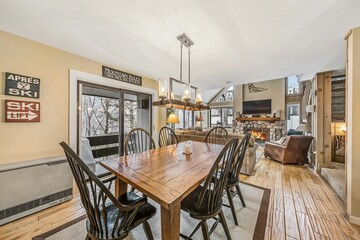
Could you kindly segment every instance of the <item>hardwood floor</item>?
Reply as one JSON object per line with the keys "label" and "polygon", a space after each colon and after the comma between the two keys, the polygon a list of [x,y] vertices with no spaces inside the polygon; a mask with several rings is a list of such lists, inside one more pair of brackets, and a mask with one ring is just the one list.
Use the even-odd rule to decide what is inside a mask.
{"label": "hardwood floor", "polygon": [[[266,239],[271,239],[275,240],[282,239],[302,239],[306,240],[311,239],[360,239],[359,235],[349,223],[346,219],[346,212],[342,203],[339,199],[334,191],[316,174],[305,166],[293,165],[283,165],[267,159],[262,159],[256,166],[254,176],[241,176],[241,180],[252,184],[268,188],[272,190],[266,229]],[[73,199],[67,202],[8,224],[0,227],[0,239],[30,239],[35,236],[76,218],[85,213],[78,193],[75,191]]]}
{"label": "hardwood floor", "polygon": [[360,239],[359,235],[346,219],[346,212],[343,203],[336,194],[325,181],[306,166],[294,165],[283,165],[267,159],[262,159],[256,167],[256,172],[254,176],[242,176],[240,180],[250,183],[268,188],[272,190],[267,222],[266,239],[334,239]]}

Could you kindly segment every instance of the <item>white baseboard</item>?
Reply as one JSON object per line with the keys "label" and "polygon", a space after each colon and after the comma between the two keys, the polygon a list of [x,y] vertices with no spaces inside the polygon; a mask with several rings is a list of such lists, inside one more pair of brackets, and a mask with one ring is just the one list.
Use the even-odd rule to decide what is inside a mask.
{"label": "white baseboard", "polygon": [[349,222],[356,225],[360,226],[360,218],[352,216],[349,217]]}

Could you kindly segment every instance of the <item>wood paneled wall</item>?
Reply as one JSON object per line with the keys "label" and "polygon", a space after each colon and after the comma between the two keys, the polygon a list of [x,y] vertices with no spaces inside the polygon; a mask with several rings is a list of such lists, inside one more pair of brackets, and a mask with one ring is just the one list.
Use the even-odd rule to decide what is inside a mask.
{"label": "wood paneled wall", "polygon": [[324,73],[319,73],[314,77],[312,87],[316,92],[313,103],[315,104],[316,108],[315,113],[312,114],[313,121],[312,122],[312,134],[315,139],[314,148],[316,152],[314,166],[316,170],[320,171],[322,167],[329,167],[331,164],[331,147],[332,149],[331,140],[331,86],[332,72],[322,72]]}

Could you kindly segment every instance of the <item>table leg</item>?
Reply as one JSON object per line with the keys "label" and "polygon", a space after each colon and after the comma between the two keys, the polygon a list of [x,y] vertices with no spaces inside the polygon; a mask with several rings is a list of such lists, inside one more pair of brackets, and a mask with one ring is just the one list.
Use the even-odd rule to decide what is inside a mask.
{"label": "table leg", "polygon": [[127,192],[127,183],[126,183],[118,178],[115,181],[115,197],[118,197],[122,194]]}
{"label": "table leg", "polygon": [[181,202],[178,203],[178,204],[169,209],[167,209],[163,207],[161,207],[161,217],[162,235],[162,239],[165,240],[179,240],[180,236],[180,206]]}

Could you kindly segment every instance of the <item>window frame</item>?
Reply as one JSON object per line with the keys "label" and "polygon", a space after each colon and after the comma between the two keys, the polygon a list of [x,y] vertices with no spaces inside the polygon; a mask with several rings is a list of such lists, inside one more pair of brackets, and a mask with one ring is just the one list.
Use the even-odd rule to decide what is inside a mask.
{"label": "window frame", "polygon": [[[211,120],[212,116],[212,114],[211,110],[216,109],[220,109],[220,120],[223,121],[224,113],[227,109],[232,109],[232,116],[234,120],[234,108],[232,107],[215,107],[210,109],[210,122],[209,120],[210,127],[216,127],[217,125],[212,124]],[[226,128],[231,128],[233,127],[232,124],[230,125],[226,125],[222,127]],[[227,118],[225,122],[227,123]]]}
{"label": "window frame", "polygon": [[295,93],[291,94],[288,93],[288,84],[289,86],[288,82],[289,77],[293,77],[294,76],[290,76],[288,77],[286,77],[285,80],[285,86],[286,96],[299,96],[303,95],[303,82],[300,81],[298,82],[299,86],[299,93]]}

